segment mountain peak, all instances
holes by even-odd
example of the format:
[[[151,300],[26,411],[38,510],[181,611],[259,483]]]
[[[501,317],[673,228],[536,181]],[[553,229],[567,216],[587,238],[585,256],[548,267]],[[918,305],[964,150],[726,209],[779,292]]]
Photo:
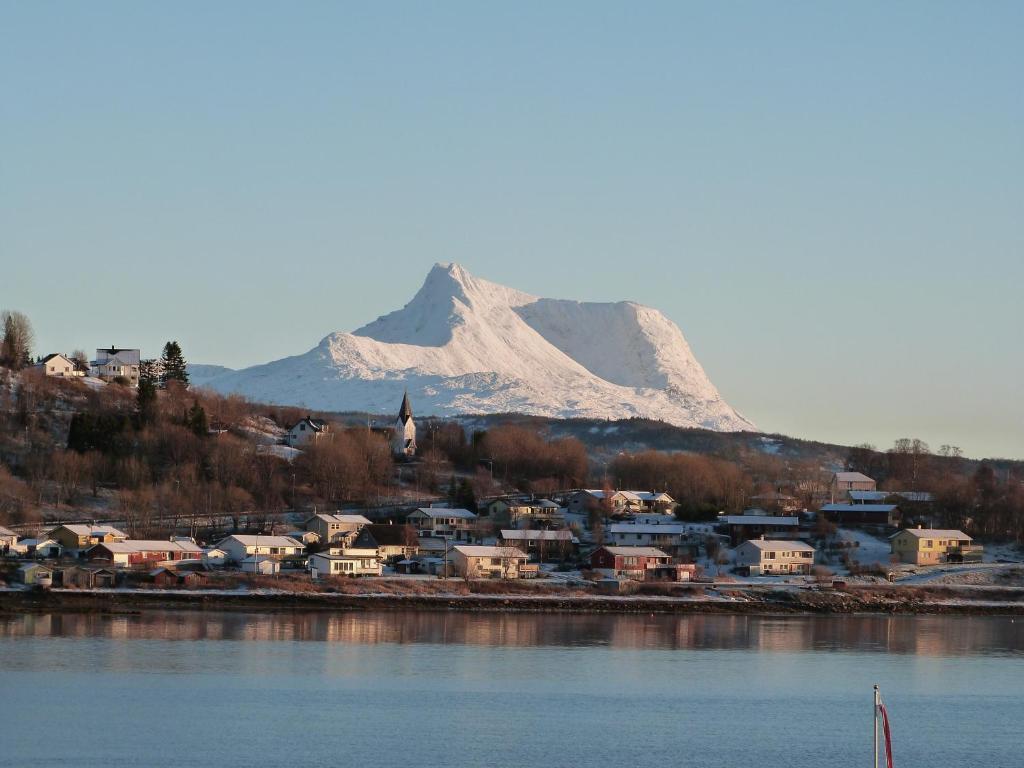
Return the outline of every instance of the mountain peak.
[[[418,412],[426,415],[513,412],[550,416],[616,419],[635,417],[657,419],[678,425],[730,431],[755,429],[751,423],[733,410],[721,397],[693,355],[680,329],[660,312],[631,302],[595,303],[540,298],[474,276],[458,263],[435,263],[421,287],[405,306],[350,333],[333,333],[307,354],[221,375],[202,383],[224,392],[238,392],[260,400],[326,410],[388,412],[406,389]]]

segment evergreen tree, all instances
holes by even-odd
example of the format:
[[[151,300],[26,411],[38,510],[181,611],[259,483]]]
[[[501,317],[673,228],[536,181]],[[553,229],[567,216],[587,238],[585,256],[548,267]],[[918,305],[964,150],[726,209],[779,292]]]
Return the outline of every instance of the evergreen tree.
[[[204,409],[196,400],[186,416],[186,425],[192,432],[198,436],[203,437],[207,436],[209,432],[207,417]]]
[[[467,480],[463,478],[458,488],[456,502],[459,508],[466,509],[472,512],[477,512],[477,504],[475,494],[473,488]]]
[[[189,377],[187,371],[187,363],[184,357],[180,346],[177,341],[169,341],[165,344],[160,361],[160,387],[165,389],[170,381],[176,381],[187,387],[189,383]]]
[[[140,425],[152,423],[156,418],[157,395],[157,389],[159,378],[157,371],[157,360],[143,360],[140,366],[140,374],[137,392],[137,406],[138,418]]]

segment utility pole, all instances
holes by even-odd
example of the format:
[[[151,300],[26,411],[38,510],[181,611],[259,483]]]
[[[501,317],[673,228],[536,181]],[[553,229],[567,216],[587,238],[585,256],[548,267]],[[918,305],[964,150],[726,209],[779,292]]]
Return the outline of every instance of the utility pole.
[[[874,768],[878,768],[879,763],[878,736],[878,715],[880,695],[877,683],[873,689],[873,744]]]

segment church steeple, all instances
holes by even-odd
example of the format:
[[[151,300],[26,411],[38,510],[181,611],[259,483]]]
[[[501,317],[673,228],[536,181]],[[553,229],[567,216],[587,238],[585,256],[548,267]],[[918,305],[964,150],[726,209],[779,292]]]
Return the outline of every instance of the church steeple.
[[[395,425],[392,440],[392,452],[397,457],[401,457],[407,460],[413,457],[416,452],[416,427],[410,402],[406,390]]]
[[[414,416],[409,401],[407,389],[406,389],[398,416],[399,421],[404,425]]]

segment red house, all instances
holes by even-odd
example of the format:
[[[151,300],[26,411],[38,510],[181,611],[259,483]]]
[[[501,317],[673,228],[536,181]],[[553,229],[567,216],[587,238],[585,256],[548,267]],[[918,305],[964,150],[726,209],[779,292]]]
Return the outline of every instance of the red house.
[[[591,569],[608,572],[612,577],[631,579],[637,581],[687,581],[694,570],[693,566],[682,566],[671,563],[671,557],[661,550],[653,547],[634,547],[604,546],[597,549],[591,556]]]
[[[92,561],[110,563],[115,566],[129,567],[151,565],[158,562],[188,560],[197,560],[201,558],[203,549],[190,540],[163,541],[159,540],[130,540],[98,544],[90,548],[85,555]]]

